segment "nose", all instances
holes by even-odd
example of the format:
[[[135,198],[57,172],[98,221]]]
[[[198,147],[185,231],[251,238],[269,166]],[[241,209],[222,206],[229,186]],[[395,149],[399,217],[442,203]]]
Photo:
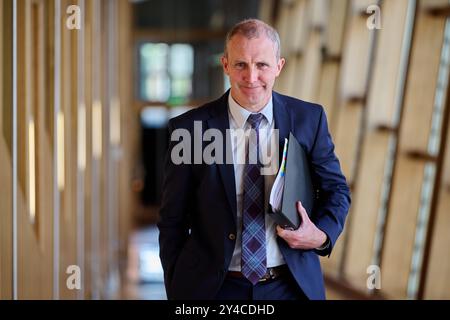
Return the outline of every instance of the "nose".
[[[247,68],[245,76],[245,81],[247,81],[249,83],[253,83],[257,81],[258,77],[258,70],[253,66],[249,66],[251,67]]]

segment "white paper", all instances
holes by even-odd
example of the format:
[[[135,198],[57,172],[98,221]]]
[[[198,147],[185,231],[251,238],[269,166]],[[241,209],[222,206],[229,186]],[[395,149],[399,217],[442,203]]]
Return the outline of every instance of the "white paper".
[[[278,173],[274,182],[271,190],[269,202],[274,212],[281,210],[282,200],[284,188],[285,172],[286,161],[287,155],[288,140],[289,139],[285,138],[285,144],[284,144],[282,160]]]

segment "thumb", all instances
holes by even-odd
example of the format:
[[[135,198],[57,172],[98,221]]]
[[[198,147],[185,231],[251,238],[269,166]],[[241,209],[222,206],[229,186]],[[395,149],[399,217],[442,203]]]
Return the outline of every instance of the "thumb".
[[[307,221],[309,221],[309,217],[307,213],[305,208],[302,206],[301,201],[297,201],[297,210],[302,220],[302,222]]]

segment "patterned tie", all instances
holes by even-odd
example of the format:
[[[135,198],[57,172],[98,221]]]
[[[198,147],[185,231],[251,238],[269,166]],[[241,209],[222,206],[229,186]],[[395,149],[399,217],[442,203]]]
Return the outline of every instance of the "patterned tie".
[[[266,272],[266,259],[265,226],[264,203],[264,176],[260,174],[261,165],[258,159],[259,143],[259,126],[264,116],[259,114],[251,114],[247,120],[252,127],[251,134],[249,138],[246,162],[244,169],[243,212],[242,243],[241,266],[241,272],[252,284],[256,284]]]

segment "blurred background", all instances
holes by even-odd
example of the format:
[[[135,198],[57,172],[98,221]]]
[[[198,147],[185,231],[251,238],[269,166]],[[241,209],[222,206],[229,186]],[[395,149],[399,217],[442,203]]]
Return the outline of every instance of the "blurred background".
[[[167,120],[221,95],[229,87],[220,63],[226,31],[243,18],[256,17],[276,27],[281,36],[282,54],[288,61],[274,88],[281,93],[322,104],[326,111],[337,154],[352,191],[353,202],[344,231],[331,256],[321,260],[329,299],[450,299],[450,136],[449,119],[450,1],[446,0],[191,0],[0,0],[0,299],[165,299],[156,228],[161,191],[162,166],[168,140]]]

